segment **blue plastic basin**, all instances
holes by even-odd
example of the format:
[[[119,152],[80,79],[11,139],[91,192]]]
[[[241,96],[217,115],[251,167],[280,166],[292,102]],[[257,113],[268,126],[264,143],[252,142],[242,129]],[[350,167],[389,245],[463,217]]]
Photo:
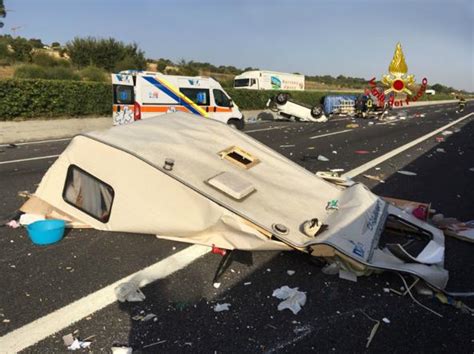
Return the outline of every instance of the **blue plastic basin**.
[[[37,245],[46,245],[53,244],[59,241],[63,238],[66,224],[64,220],[48,219],[46,220],[42,220],[31,223],[27,227],[28,234],[33,243]]]

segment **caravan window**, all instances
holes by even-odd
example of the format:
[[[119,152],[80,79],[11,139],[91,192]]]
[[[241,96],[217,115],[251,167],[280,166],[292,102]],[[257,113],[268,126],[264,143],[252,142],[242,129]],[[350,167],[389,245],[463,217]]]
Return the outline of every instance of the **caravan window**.
[[[209,90],[207,89],[195,88],[180,88],[180,92],[190,99],[191,100],[198,105],[207,106],[209,105]]]
[[[215,102],[217,106],[226,107],[230,107],[230,100],[223,91],[218,89],[214,89],[213,92]]]
[[[104,223],[106,223],[109,219],[114,196],[114,191],[111,186],[93,176],[85,171],[74,165],[71,165],[68,169],[65,186],[63,192],[63,199],[69,204],[77,208],[92,217]]]
[[[114,85],[114,104],[125,104],[129,105],[134,104],[134,95],[133,86],[118,85]]]

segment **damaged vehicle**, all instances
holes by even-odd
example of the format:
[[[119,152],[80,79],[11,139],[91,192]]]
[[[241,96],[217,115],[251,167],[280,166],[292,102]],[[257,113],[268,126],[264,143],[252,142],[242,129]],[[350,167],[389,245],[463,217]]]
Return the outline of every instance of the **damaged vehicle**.
[[[444,236],[442,231],[373,194],[365,185],[341,178],[314,174],[247,135],[216,121],[203,119],[184,112],[176,112],[122,126],[76,136],[46,173],[34,195],[22,206],[21,211],[66,220],[71,227],[91,227],[99,230],[151,234],[163,239],[218,247],[227,250],[297,250],[325,260],[357,275],[365,275],[380,271],[394,271],[413,275],[437,289],[445,289],[449,274],[444,268]]]
[[[269,99],[266,104],[266,107],[277,114],[275,119],[283,119],[295,121],[310,122],[325,122],[328,120],[324,113],[323,109],[319,105],[311,106],[292,100],[289,94],[285,93],[280,93]]]

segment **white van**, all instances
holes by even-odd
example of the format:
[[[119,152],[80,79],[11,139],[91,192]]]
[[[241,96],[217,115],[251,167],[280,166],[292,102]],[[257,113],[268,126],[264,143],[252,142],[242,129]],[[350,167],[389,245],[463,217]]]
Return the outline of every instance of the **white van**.
[[[234,88],[239,89],[262,90],[285,90],[300,91],[305,89],[305,75],[257,70],[259,71],[248,71],[239,75],[234,78]]]
[[[238,129],[244,129],[244,117],[237,106],[217,81],[209,77],[194,77],[166,75],[157,72],[135,71],[123,71],[117,74],[112,74],[113,94],[113,125],[127,124],[140,119],[144,119],[161,114],[178,111],[189,112],[203,117],[215,119],[228,124]]]

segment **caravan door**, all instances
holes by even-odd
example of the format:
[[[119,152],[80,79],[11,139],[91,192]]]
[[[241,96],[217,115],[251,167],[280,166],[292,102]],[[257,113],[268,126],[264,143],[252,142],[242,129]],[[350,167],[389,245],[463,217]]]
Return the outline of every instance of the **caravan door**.
[[[113,94],[113,125],[119,125],[131,123],[135,120],[135,112],[134,108],[135,104],[134,80],[132,75],[116,74],[112,74]]]

